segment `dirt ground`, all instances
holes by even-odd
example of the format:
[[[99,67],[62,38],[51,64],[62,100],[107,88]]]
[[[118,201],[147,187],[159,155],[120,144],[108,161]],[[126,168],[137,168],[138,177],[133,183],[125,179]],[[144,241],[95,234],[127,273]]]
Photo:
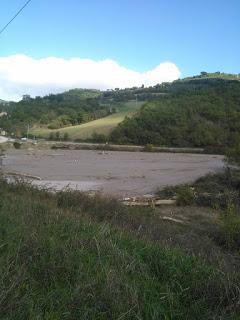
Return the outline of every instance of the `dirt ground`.
[[[60,150],[56,151],[50,150],[9,150],[6,154],[3,163],[3,170],[6,172],[16,172],[40,177],[42,180],[34,180],[34,183],[58,189],[68,186],[74,188],[85,191],[98,190],[106,194],[110,194],[119,197],[131,196],[147,194],[152,194],[159,188],[169,185],[190,182],[209,172],[214,172],[222,168],[224,165],[222,156],[193,154],[126,152],[105,152],[81,150],[64,151]]]

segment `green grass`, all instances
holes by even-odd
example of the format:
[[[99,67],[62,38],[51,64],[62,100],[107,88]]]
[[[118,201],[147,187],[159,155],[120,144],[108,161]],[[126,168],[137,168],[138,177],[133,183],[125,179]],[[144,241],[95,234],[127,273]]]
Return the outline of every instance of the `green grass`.
[[[176,197],[179,201],[179,205],[193,204],[200,206],[206,206],[214,208],[222,208],[226,209],[230,203],[240,207],[239,193],[240,179],[240,170],[235,168],[236,169],[225,168],[224,170],[216,173],[211,173],[204,176],[198,179],[191,184],[185,184],[173,186],[168,186],[163,189],[161,189],[156,193],[163,199]]]
[[[150,319],[180,320],[195,319],[232,319],[233,287],[228,289],[225,285],[225,275],[202,262],[197,258],[191,257],[180,251],[155,244],[144,239],[137,238],[103,220],[107,217],[114,216],[123,209],[115,200],[98,197],[91,198],[81,193],[63,192],[55,194],[35,190],[30,186],[21,184],[9,185],[1,180],[0,185],[0,314],[1,320],[50,319],[100,319]],[[92,221],[91,217],[96,216],[101,222]],[[141,216],[143,212],[135,212]],[[132,217],[135,211],[131,211]]]
[[[124,105],[118,113],[96,120],[80,125],[68,127],[56,130],[51,130],[47,128],[43,128],[37,127],[31,129],[30,134],[40,137],[48,138],[50,133],[53,132],[59,131],[62,136],[67,132],[71,140],[80,139],[84,140],[86,139],[90,139],[94,133],[108,135],[119,123],[123,121],[126,116],[131,117],[143,104],[143,102],[136,103],[135,101],[129,101]]]

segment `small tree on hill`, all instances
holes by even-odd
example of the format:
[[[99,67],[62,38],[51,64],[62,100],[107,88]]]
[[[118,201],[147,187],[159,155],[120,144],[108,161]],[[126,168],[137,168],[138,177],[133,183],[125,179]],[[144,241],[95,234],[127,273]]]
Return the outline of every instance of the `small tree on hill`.
[[[50,132],[49,136],[49,140],[54,140],[54,133],[52,132]]]
[[[58,131],[56,131],[55,136],[56,140],[60,140],[60,132]]]
[[[63,140],[66,141],[70,140],[69,139],[69,135],[68,132],[65,132],[63,136]]]

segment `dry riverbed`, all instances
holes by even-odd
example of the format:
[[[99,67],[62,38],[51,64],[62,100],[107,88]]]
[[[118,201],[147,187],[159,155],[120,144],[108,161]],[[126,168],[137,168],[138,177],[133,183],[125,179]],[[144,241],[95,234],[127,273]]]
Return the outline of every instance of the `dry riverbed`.
[[[100,191],[106,194],[110,194],[120,197],[148,194],[154,193],[159,188],[169,185],[190,182],[204,175],[209,172],[215,172],[224,166],[223,157],[218,155],[185,154],[175,153],[154,153],[132,152],[105,152],[82,150],[54,150],[38,150],[9,150],[4,158],[3,167],[4,172],[12,172],[39,177],[41,180],[33,180],[34,184],[47,186],[57,189],[61,189],[68,186],[79,190],[88,191]]]

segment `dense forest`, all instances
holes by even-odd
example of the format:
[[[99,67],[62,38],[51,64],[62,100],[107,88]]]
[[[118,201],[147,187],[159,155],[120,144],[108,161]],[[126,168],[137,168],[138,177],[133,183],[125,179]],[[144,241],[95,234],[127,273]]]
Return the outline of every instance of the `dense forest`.
[[[181,80],[165,85],[165,90],[168,94],[160,96],[156,99],[145,104],[135,117],[131,119],[127,118],[111,133],[111,140],[118,143],[128,143],[144,145],[149,144],[180,147],[204,147],[208,146],[215,147],[230,146],[236,143],[240,138],[240,81],[217,79],[199,79],[186,81]]]

